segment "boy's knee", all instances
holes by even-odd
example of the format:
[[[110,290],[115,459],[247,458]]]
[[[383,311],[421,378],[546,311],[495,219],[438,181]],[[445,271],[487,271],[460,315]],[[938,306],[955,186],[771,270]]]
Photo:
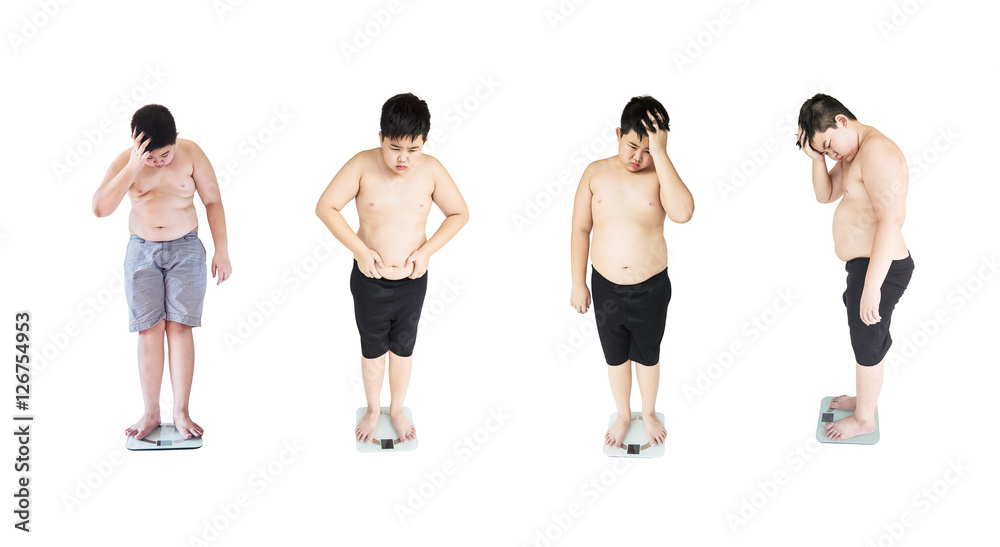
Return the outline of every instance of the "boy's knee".
[[[188,325],[181,323],[173,321],[165,321],[165,328],[168,333],[181,333],[187,331],[191,331],[192,327]]]
[[[165,328],[166,320],[161,320],[154,324],[153,326],[143,330],[139,331],[139,335],[145,337],[154,336],[162,336],[164,332]]]

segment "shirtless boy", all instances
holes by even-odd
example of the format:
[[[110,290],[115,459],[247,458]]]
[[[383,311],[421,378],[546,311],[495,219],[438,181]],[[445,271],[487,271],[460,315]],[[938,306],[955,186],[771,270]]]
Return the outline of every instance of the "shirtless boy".
[[[403,413],[403,405],[410,378],[417,327],[427,286],[427,270],[430,257],[444,246],[470,219],[466,203],[450,175],[436,158],[421,153],[429,132],[430,115],[426,102],[408,93],[391,97],[382,107],[379,137],[380,147],[360,152],[348,161],[334,177],[317,204],[316,213],[338,240],[355,255],[350,282],[362,352],[361,365],[368,410],[354,432],[360,442],[372,442],[380,413],[380,397],[387,353],[388,357],[390,397],[390,419],[400,442],[416,439],[416,430]],[[435,203],[446,217],[429,240],[425,232],[431,203]],[[356,205],[360,225],[356,234],[343,217],[342,210],[353,199]]]
[[[131,122],[133,145],[113,161],[93,199],[93,212],[101,218],[114,212],[127,194],[131,202],[129,221],[130,236],[124,265],[126,297],[129,310],[129,332],[139,332],[138,357],[144,412],[138,422],[124,430],[126,435],[141,439],[160,424],[159,398],[164,364],[164,336],[169,346],[170,378],[174,396],[173,421],[175,428],[183,438],[200,437],[205,430],[190,418],[188,408],[194,365],[194,347],[192,327],[200,326],[206,283],[206,250],[197,236],[198,218],[192,201],[196,190],[204,205],[216,252],[212,262],[212,276],[218,278],[217,284],[229,278],[231,273],[224,212],[215,172],[203,151],[193,141],[178,139],[172,114],[162,105],[146,105],[135,112]]]
[[[678,223],[685,223],[692,217],[694,206],[692,195],[677,173],[667,153],[668,115],[661,103],[649,96],[632,98],[622,113],[621,125],[616,131],[619,144],[619,155],[591,163],[584,172],[575,198],[571,243],[572,281],[571,304],[579,313],[585,313],[591,304],[591,296],[585,281],[588,251],[591,246],[593,302],[598,331],[608,367],[611,389],[618,411],[618,418],[605,435],[605,444],[621,447],[631,420],[630,399],[633,361],[642,400],[642,418],[651,446],[662,443],[668,433],[654,413],[660,373],[659,357],[671,287],[667,271],[667,248],[663,233],[665,216]]]
[[[851,341],[856,360],[856,398],[845,395],[834,398],[831,404],[833,408],[855,412],[851,416],[825,425],[827,437],[835,441],[875,431],[876,405],[883,381],[883,360],[892,342],[889,330],[892,311],[909,283],[914,266],[901,232],[905,216],[905,201],[908,185],[908,172],[904,156],[896,144],[874,128],[860,123],[842,103],[829,95],[817,94],[802,105],[798,121],[799,131],[797,144],[812,161],[812,180],[817,200],[824,204],[841,199],[833,218],[833,236],[837,257],[846,261],[847,287],[843,297],[847,312]],[[824,154],[836,162],[828,172]]]

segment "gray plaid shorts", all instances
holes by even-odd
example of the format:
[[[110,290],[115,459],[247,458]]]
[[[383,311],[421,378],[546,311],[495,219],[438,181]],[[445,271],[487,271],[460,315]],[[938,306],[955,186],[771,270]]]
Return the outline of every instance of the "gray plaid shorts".
[[[129,332],[136,332],[148,329],[163,319],[195,327],[201,326],[201,319],[207,283],[206,251],[196,232],[192,231],[184,236],[171,241],[153,242],[132,234],[127,247],[124,268],[125,291],[129,312]]]

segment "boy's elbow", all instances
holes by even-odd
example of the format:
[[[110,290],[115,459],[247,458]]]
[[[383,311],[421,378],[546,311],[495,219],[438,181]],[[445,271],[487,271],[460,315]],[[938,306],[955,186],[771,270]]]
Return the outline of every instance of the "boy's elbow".
[[[679,219],[679,223],[687,223],[693,218],[693,214],[695,210],[693,202],[688,209],[684,213],[681,219]]]
[[[694,207],[692,203],[690,206],[682,210],[677,210],[668,212],[668,216],[673,223],[682,224],[686,223],[692,219],[694,211]]]

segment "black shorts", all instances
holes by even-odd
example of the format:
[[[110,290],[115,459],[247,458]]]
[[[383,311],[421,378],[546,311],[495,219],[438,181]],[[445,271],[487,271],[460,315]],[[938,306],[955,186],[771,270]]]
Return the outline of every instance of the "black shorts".
[[[909,254],[905,259],[893,260],[882,284],[879,308],[880,322],[868,326],[860,318],[860,305],[870,258],[860,257],[847,261],[845,268],[847,272],[847,287],[843,295],[843,300],[846,307],[852,347],[858,364],[864,366],[873,366],[881,363],[892,343],[890,332],[891,314],[910,281],[914,267],[912,258]]]
[[[659,363],[660,345],[664,334],[667,309],[671,296],[671,285],[666,269],[642,282],[631,285],[618,285],[608,280],[593,268],[591,280],[593,301],[598,333],[608,365],[620,365],[630,360],[649,367]]]
[[[406,278],[395,280],[370,278],[362,274],[355,259],[350,279],[350,286],[354,301],[355,315],[361,341],[362,355],[369,359],[377,358],[389,351],[398,356],[407,357],[412,355],[416,337],[418,324],[427,288],[427,273],[416,279]]]

